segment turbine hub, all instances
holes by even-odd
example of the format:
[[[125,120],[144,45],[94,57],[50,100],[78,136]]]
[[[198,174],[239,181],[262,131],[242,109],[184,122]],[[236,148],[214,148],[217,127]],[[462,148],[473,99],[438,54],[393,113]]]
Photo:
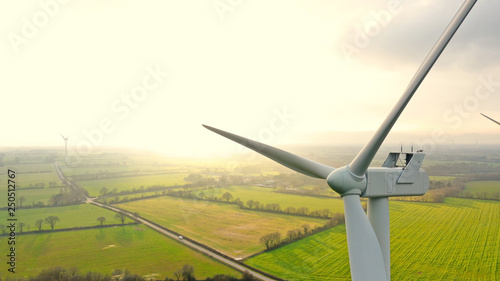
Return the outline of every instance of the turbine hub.
[[[353,194],[360,195],[364,192],[367,186],[366,176],[364,175],[361,177],[355,175],[349,170],[348,166],[344,166],[335,170],[329,174],[326,180],[331,189],[338,193],[342,196]]]

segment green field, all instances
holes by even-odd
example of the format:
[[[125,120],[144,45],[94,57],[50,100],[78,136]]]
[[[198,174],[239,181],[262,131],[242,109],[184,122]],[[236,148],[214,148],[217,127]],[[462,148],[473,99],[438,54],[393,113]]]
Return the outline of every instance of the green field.
[[[343,202],[338,196],[338,199],[319,197],[315,197],[299,195],[274,192],[272,188],[259,187],[255,186],[233,186],[231,187],[218,188],[203,190],[203,191],[206,196],[213,195],[220,198],[223,193],[227,192],[231,193],[234,199],[239,198],[244,202],[251,200],[258,201],[262,204],[279,203],[282,209],[289,207],[307,207],[309,211],[318,210],[329,209],[334,213],[338,212],[343,213],[344,211]]]
[[[304,217],[266,213],[240,209],[236,205],[178,198],[161,197],[154,199],[137,201],[115,205],[126,210],[139,213],[142,217],[146,218],[195,240],[221,251],[230,256],[240,258],[266,249],[259,241],[260,237],[266,234],[278,231],[284,236],[288,230],[299,228],[304,224],[308,224],[312,227],[325,224],[327,220]]]
[[[78,185],[86,189],[90,196],[97,196],[101,195],[100,191],[102,187],[106,187],[110,191],[116,188],[117,191],[130,190],[134,188],[139,190],[142,186],[145,188],[155,185],[163,185],[168,186],[181,185],[185,184],[184,178],[189,175],[185,173],[169,173],[171,174],[151,175],[147,176],[125,177],[94,180],[81,181],[77,182]]]
[[[52,267],[59,266],[69,269],[76,266],[82,274],[91,271],[110,275],[116,269],[126,269],[135,274],[145,275],[156,280],[162,280],[166,277],[174,278],[174,272],[188,263],[194,267],[195,276],[200,279],[217,274],[229,274],[238,277],[242,274],[182,245],[176,241],[168,238],[142,225],[137,226],[130,226],[62,232],[55,233],[18,235],[16,239],[16,277],[36,275],[44,269]],[[12,277],[11,273],[6,271],[8,266],[4,264],[4,269],[0,273],[0,278]],[[7,253],[7,243],[3,243],[0,247],[2,253]]]
[[[60,188],[50,188],[46,187],[39,189],[16,189],[16,199],[19,200],[19,198],[24,197],[25,201],[22,203],[22,206],[31,206],[35,203],[40,202],[47,204],[52,195],[60,193]],[[0,200],[0,207],[7,207],[8,201],[6,200]],[[7,194],[6,190],[0,190],[1,194]],[[15,205],[19,206],[21,205],[19,202]],[[2,197],[5,198],[7,197]]]
[[[485,192],[491,194],[492,194],[500,192],[500,181],[474,181],[470,182],[467,182],[466,185],[465,191],[467,191],[475,193],[481,193]]]
[[[55,182],[57,187],[62,185],[62,184],[58,177],[52,164],[21,164],[17,165],[10,165],[4,169],[0,175],[0,180],[3,184],[0,185],[0,193],[6,193],[8,186],[7,184],[8,178],[7,174],[9,169],[15,172],[15,178],[11,179],[15,182],[16,194],[16,198],[19,199],[22,195],[25,200],[23,204],[25,206],[29,206],[40,201],[46,204],[52,195],[59,193],[60,189],[58,188],[49,188],[49,182]],[[44,184],[44,188],[28,189],[29,185],[37,185],[42,183]],[[5,200],[0,200],[0,207],[6,207],[8,202]]]
[[[34,222],[39,219],[45,220],[44,219],[49,216],[56,216],[61,220],[55,224],[55,229],[70,228],[76,227],[95,226],[101,223],[96,219],[102,216],[106,218],[106,221],[102,224],[118,224],[122,223],[118,219],[114,218],[115,213],[109,210],[88,204],[81,204],[70,206],[40,208],[20,209],[16,210],[15,215],[18,223],[22,222],[30,226],[30,231],[38,230]],[[2,211],[0,218],[2,222],[6,222],[7,211]],[[51,229],[49,225],[43,222],[42,230],[49,230]],[[133,220],[126,218],[125,223],[133,222]],[[29,231],[27,225],[23,230],[25,232]]]
[[[17,173],[16,179],[16,185],[21,188],[25,188],[29,187],[30,184],[34,185],[40,183],[45,183],[44,187],[48,187],[49,186],[49,182],[56,182],[56,186],[61,186],[62,184],[57,175],[54,169],[53,171],[49,172],[37,173],[33,173],[23,174]]]
[[[106,173],[122,173],[126,174],[131,173],[141,173],[146,174],[162,172],[184,172],[187,170],[179,166],[166,166],[144,165],[125,165],[116,166],[108,165],[104,166],[98,165],[93,166],[75,167],[70,167],[65,165],[61,163],[60,165],[61,169],[65,175],[69,177],[75,175],[93,174]]]
[[[455,176],[429,176],[429,179],[432,181],[448,181],[452,180],[456,178]]]
[[[452,198],[448,198],[444,204],[419,203],[390,201],[391,220],[391,280],[500,280],[500,202]],[[290,280],[350,280],[345,230],[345,226],[339,226],[270,252],[259,255],[246,261],[250,265]]]
[[[59,194],[61,189],[59,188],[50,188],[47,187],[39,189],[24,189],[16,190],[16,198],[19,199],[22,195],[25,199],[25,202],[22,203],[22,206],[32,206],[38,202],[41,202],[45,204],[49,204],[49,199],[53,196],[51,195]],[[0,205],[7,206],[7,201],[3,202],[0,202]]]
[[[159,190],[161,191],[148,192],[144,192],[132,194],[123,195],[119,196],[111,196],[103,198],[99,198],[96,202],[102,203],[107,202],[111,204],[113,204],[122,200],[127,199],[129,199],[124,201],[128,201],[133,199],[142,198],[150,196],[161,196],[163,191]],[[181,188],[174,188],[176,189],[171,189],[173,190],[177,190]]]
[[[7,170],[9,169],[15,172],[16,178],[14,179],[16,182],[16,188],[27,188],[31,184],[33,185],[41,183],[45,184],[45,188],[49,186],[49,182],[54,181],[58,187],[62,184],[58,177],[52,164],[20,164],[18,165],[10,165],[4,169],[0,175],[0,180],[3,182],[7,182]],[[7,188],[3,186],[0,188],[4,189]]]

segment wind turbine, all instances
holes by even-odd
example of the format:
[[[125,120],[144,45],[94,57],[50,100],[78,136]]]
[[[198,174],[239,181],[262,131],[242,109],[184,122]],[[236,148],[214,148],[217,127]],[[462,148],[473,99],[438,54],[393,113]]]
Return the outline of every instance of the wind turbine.
[[[69,136],[67,136],[65,137],[64,135],[60,134],[63,139],[65,142],[65,162],[67,166],[68,161],[67,150],[67,143]]]
[[[383,281],[390,280],[390,236],[388,196],[413,196],[426,194],[429,184],[429,178],[426,172],[420,168],[425,154],[420,150],[415,153],[391,152],[381,167],[375,168],[368,168],[371,162],[384,140],[423,80],[472,8],[477,0],[466,0],[422,63],[399,100],[370,140],[348,165],[336,169],[274,147],[205,125],[204,127],[257,152],[297,172],[313,177],[324,179],[333,190],[343,197],[349,257],[352,280],[358,281],[367,280],[378,280]],[[359,197],[368,197],[368,215],[364,213]],[[398,160],[404,156],[404,166],[398,166]]]
[[[480,113],[481,115],[497,124],[500,125],[500,122],[497,121],[489,117],[484,114]]]

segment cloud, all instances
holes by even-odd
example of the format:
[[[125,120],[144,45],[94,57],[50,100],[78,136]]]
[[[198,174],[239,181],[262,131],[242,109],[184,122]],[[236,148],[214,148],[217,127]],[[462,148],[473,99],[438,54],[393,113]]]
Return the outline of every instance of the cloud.
[[[404,63],[420,63],[444,30],[462,4],[462,1],[415,1],[375,1],[371,5],[356,9],[354,4],[362,1],[350,1],[350,3],[346,10],[355,8],[338,22],[343,28],[343,33],[336,42],[338,47],[334,51],[338,53],[344,52],[341,48],[342,44],[349,44],[357,48],[359,52],[352,55],[352,58],[367,64],[378,64],[391,70]],[[483,68],[495,66],[496,61],[492,59],[500,46],[500,39],[496,31],[500,23],[500,18],[496,15],[496,11],[500,10],[500,2],[492,0],[484,0],[477,3],[452,40],[439,62],[441,66],[453,67],[458,64],[466,67],[471,71],[476,71]],[[389,2],[401,3],[396,13],[390,13]]]

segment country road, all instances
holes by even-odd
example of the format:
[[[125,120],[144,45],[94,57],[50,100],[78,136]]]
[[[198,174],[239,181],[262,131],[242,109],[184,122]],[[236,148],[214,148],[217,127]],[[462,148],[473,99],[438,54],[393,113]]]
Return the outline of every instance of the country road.
[[[124,213],[134,219],[140,222],[154,230],[179,242],[191,248],[223,263],[241,272],[247,271],[251,273],[255,277],[261,280],[268,281],[274,281],[276,280],[263,275],[248,268],[238,263],[224,257],[215,252],[209,250],[184,239],[179,239],[178,235],[171,232],[148,221],[129,212],[110,206],[105,205],[97,202],[92,201],[89,203],[100,207],[109,209],[118,212]]]
[[[146,226],[191,248],[209,257],[229,266],[238,271],[243,272],[247,271],[257,278],[264,281],[273,281],[278,280],[266,276],[247,267],[240,263],[231,260],[215,252],[184,239],[180,240],[178,234],[171,232],[164,228],[154,224],[143,218],[132,213],[107,205],[96,202],[91,198],[85,195],[86,203],[88,203],[117,212],[123,213],[132,218],[140,222]],[[67,179],[64,175],[60,169],[59,165],[56,162],[54,165],[57,174],[62,181],[72,187],[74,184]]]

